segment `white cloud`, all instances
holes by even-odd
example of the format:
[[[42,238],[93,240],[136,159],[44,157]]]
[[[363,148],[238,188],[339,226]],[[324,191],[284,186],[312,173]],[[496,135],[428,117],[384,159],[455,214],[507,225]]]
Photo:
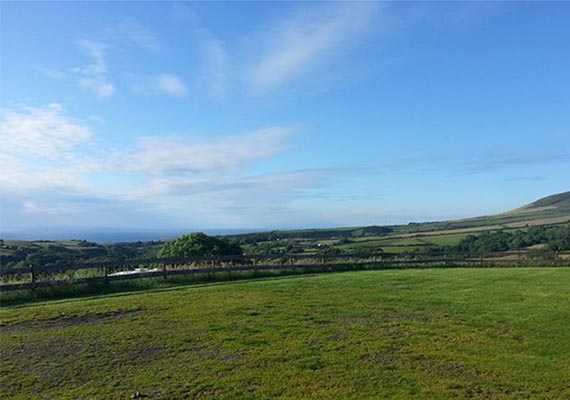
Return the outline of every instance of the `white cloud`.
[[[127,223],[138,225],[137,221],[159,215],[178,224],[189,223],[228,225],[234,223],[244,226],[262,218],[261,214],[277,218],[292,214],[291,203],[327,182],[328,171],[285,171],[251,175],[253,166],[278,155],[292,148],[291,140],[298,130],[291,127],[273,127],[242,134],[195,142],[188,137],[157,136],[144,138],[137,144],[110,151],[99,146],[91,129],[83,123],[67,116],[60,104],[53,104],[42,107],[27,107],[2,113],[0,121],[0,141],[4,144],[0,150],[0,188],[3,198],[3,213],[9,213],[9,226],[18,226],[20,222],[33,226],[34,222],[97,225],[103,223]]]
[[[88,142],[92,136],[90,129],[86,126],[65,116],[61,104],[54,103],[44,107],[36,108],[27,107],[22,110],[2,113],[0,123],[0,137],[3,153],[28,157],[41,157],[51,159],[60,159],[69,156],[73,149],[80,144]]]
[[[202,66],[198,80],[198,85],[199,89],[205,90],[211,98],[221,98],[225,97],[228,91],[229,71],[229,56],[223,41],[216,37],[200,20],[199,16],[194,13],[191,8],[182,3],[173,3],[171,10],[171,16],[175,21],[184,23],[184,28],[188,30],[193,28],[196,34],[194,40],[197,44],[198,55]]]
[[[262,42],[261,56],[255,64],[248,69],[246,79],[254,91],[263,92],[273,89],[301,76],[312,68],[333,56],[346,45],[352,42],[364,31],[369,27],[376,8],[376,4],[367,2],[352,2],[348,3],[338,3],[304,10],[279,22],[276,26],[262,33]]]
[[[158,91],[172,97],[184,97],[187,93],[187,88],[184,82],[181,78],[176,75],[172,74],[162,74],[157,77],[156,83],[156,87]]]
[[[188,89],[184,80],[177,75],[170,73],[163,73],[156,76],[131,76],[132,83],[131,86],[131,91],[136,94],[143,95],[163,95],[176,98],[180,98],[185,97],[188,93]]]
[[[86,190],[85,175],[90,171],[99,170],[105,162],[87,157],[86,153],[93,147],[92,139],[94,135],[88,126],[65,115],[63,108],[60,104],[55,103],[42,107],[26,107],[16,110],[5,111],[0,114],[0,141],[3,145],[0,149],[0,189],[6,197],[10,193],[16,197],[28,192],[39,192],[47,190],[65,191],[70,190]]]
[[[304,170],[272,173],[263,175],[245,176],[240,175],[244,170],[240,168],[231,174],[199,175],[195,177],[181,176],[165,176],[153,178],[147,185],[132,193],[133,198],[145,198],[155,202],[157,208],[181,219],[188,218],[191,224],[214,227],[242,226],[253,227],[310,223],[312,216],[294,207],[296,200],[316,197],[314,189],[328,185],[330,178],[337,172],[329,170]]]
[[[99,36],[99,40],[82,39],[78,41],[79,48],[91,61],[83,66],[70,69],[75,76],[78,85],[94,94],[98,100],[102,100],[110,97],[116,92],[116,87],[109,79],[109,71],[107,57],[109,43],[113,43],[117,47],[124,46],[143,49],[154,52],[159,51],[162,47],[158,39],[154,33],[134,18],[126,18],[114,27],[104,29],[104,34]],[[183,82],[178,77],[171,75],[160,76],[156,87],[173,96],[183,96],[186,92],[186,88]],[[40,72],[52,79],[62,79],[66,76],[57,71],[45,68],[35,68]]]
[[[108,69],[106,59],[107,46],[103,43],[82,39],[78,43],[83,52],[91,59],[91,63],[81,67],[73,68],[72,71],[76,74],[78,85],[92,92],[99,99],[104,99],[113,95],[115,91],[114,85],[108,81]]]
[[[229,57],[221,41],[215,38],[209,31],[202,29],[201,42],[200,49],[204,62],[202,77],[209,95],[215,98],[221,98],[225,96],[227,92],[227,84],[229,72]]]
[[[23,205],[23,212],[27,214],[39,214],[60,216],[62,215],[77,214],[82,211],[76,207],[71,207],[65,204],[49,205],[42,204],[35,201],[26,201]]]
[[[212,199],[216,198],[218,203],[222,198],[234,203],[239,199],[243,203],[252,204],[268,197],[275,199],[279,197],[294,197],[294,190],[313,187],[317,181],[322,182],[324,177],[330,174],[332,170],[305,170],[274,173],[258,176],[240,176],[241,169],[229,174],[220,174],[218,170],[215,174],[178,175],[163,175],[155,177],[136,194],[138,195],[156,197],[172,196],[205,195]]]
[[[294,134],[295,130],[287,127],[268,128],[244,135],[227,137],[210,143],[203,143],[195,144],[189,143],[181,138],[163,137],[149,137],[141,140],[139,149],[131,156],[131,164],[135,170],[140,170],[155,175],[168,175],[205,173],[215,171],[226,170],[278,154],[286,150],[290,146],[285,140]]]
[[[0,189],[5,197],[9,193],[18,195],[33,191],[40,191],[48,189],[59,189],[71,187],[76,187],[81,184],[81,180],[76,171],[65,167],[50,167],[35,165],[29,161],[27,161],[5,154],[0,153],[0,168],[3,172],[0,176]]]

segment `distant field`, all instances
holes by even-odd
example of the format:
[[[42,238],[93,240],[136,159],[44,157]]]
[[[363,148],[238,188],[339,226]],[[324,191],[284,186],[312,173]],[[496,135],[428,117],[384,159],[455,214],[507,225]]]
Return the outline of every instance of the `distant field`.
[[[2,398],[127,399],[137,392],[149,398],[173,399],[198,398],[235,399],[359,399],[366,398],[429,399],[476,398],[481,399],[570,399],[570,268],[527,268],[523,269],[368,271],[217,284],[54,302],[0,309],[1,355],[0,387]]]
[[[430,235],[423,234],[421,235],[390,235],[382,237],[372,237],[355,240],[351,243],[336,246],[339,248],[349,250],[368,250],[381,249],[386,252],[396,253],[413,251],[422,247],[435,246],[456,245],[470,233],[456,233],[448,234]]]

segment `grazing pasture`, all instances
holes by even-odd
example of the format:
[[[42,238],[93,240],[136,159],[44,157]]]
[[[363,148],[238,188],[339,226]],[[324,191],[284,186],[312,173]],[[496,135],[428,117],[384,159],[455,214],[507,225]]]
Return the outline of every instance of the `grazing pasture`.
[[[278,398],[293,399],[360,399],[365,398],[432,399],[472,398],[487,399],[570,399],[570,268],[500,269],[451,269],[364,271],[181,287],[2,308],[0,312],[1,356],[0,390],[4,399],[112,399],[145,398],[168,399],[205,398],[228,399]]]

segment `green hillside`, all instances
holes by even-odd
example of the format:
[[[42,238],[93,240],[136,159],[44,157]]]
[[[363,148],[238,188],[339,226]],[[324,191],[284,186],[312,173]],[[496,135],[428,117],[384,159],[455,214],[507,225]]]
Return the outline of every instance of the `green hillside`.
[[[541,225],[570,222],[570,192],[565,192],[559,194],[546,197],[529,204],[520,208],[500,214],[475,218],[451,221],[448,228],[472,227],[483,226],[502,225],[508,227],[517,227],[525,225]]]
[[[542,207],[554,207],[559,210],[563,209],[567,211],[570,210],[570,191],[558,194],[549,196],[536,201],[522,208],[525,209],[534,209]]]
[[[263,232],[237,235],[232,235],[231,237],[244,240],[253,239],[268,240],[293,238],[308,239],[314,239],[353,238],[379,236],[391,234],[423,233],[462,229],[463,230],[484,230],[504,228],[515,228],[527,225],[543,225],[570,222],[570,191],[540,199],[530,204],[514,210],[494,215],[484,216],[455,220],[420,223],[411,223],[404,225],[380,226],[350,227],[327,229],[312,229]]]
[[[404,225],[357,227],[330,229],[313,229],[263,232],[231,236],[235,240],[240,241],[250,252],[284,251],[282,252],[316,251],[323,247],[331,246],[348,251],[369,251],[382,250],[388,252],[406,252],[431,247],[455,245],[469,235],[499,230],[508,231],[524,229],[528,226],[567,225],[570,221],[570,191],[543,198],[525,206],[499,214],[465,219],[422,223],[411,223]]]

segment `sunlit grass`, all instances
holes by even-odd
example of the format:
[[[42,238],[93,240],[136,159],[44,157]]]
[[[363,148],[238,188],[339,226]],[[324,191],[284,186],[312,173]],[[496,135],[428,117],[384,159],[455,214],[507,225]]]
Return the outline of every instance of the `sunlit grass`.
[[[245,282],[228,282],[195,287],[162,288],[141,293],[117,294],[94,298],[56,301],[1,309],[2,335],[1,391],[3,398],[114,399],[127,398],[137,391],[149,398],[177,399],[188,398],[244,399],[251,398],[325,399],[398,398],[562,399],[570,397],[570,303],[570,268],[485,269],[370,271],[303,276]]]

